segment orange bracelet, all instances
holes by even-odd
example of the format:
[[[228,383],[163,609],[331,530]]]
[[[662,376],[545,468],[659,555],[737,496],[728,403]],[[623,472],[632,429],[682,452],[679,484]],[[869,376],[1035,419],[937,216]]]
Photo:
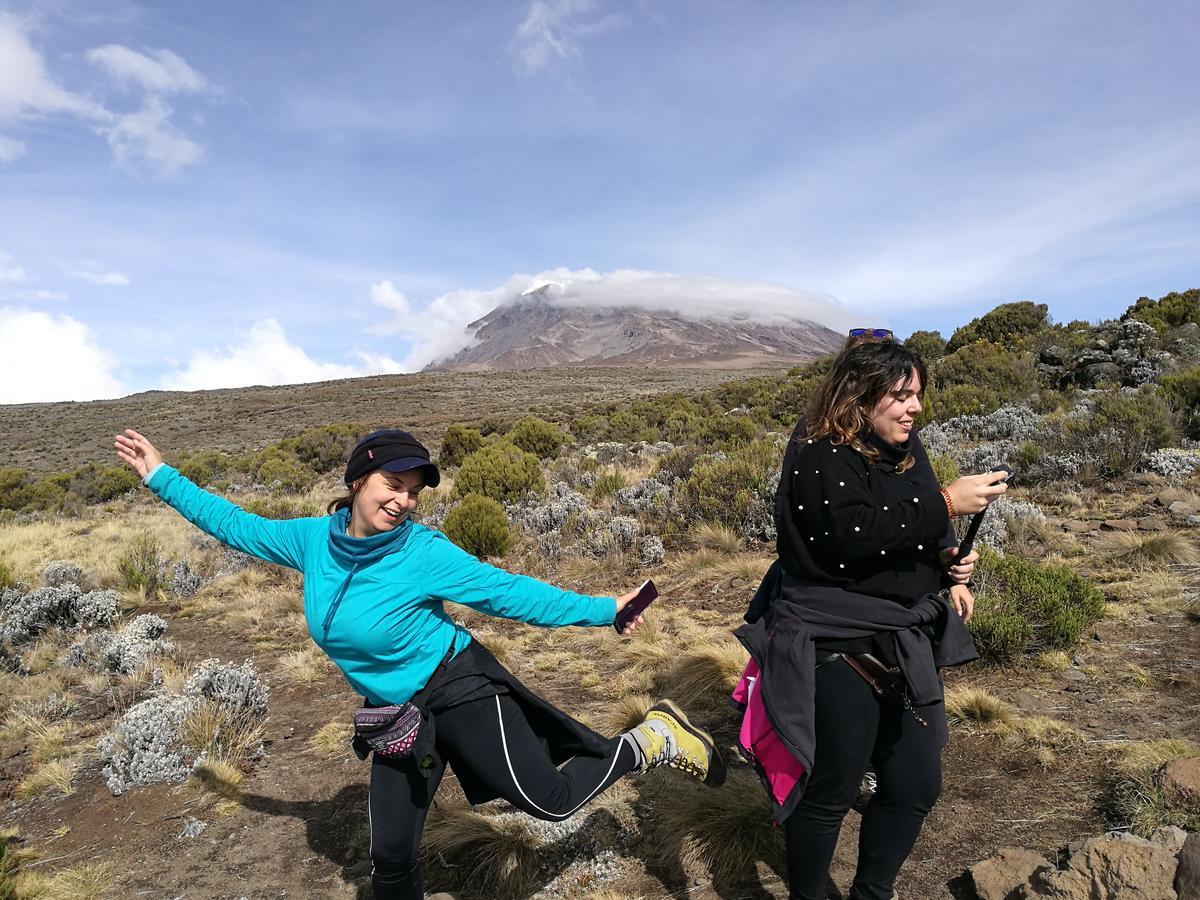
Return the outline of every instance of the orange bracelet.
[[[947,506],[949,516],[952,518],[957,515],[953,501],[947,489],[941,486],[939,490]]]

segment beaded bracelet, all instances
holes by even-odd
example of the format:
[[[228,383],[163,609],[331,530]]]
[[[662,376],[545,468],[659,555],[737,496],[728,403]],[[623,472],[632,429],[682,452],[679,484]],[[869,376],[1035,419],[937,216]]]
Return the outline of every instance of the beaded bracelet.
[[[951,496],[946,488],[942,487],[939,490],[947,506],[949,516],[953,518],[957,515],[955,507]]]

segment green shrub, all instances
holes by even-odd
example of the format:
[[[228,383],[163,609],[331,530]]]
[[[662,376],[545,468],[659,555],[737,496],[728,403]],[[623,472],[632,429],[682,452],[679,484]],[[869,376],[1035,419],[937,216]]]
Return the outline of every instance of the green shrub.
[[[593,499],[597,501],[613,495],[619,490],[626,486],[626,479],[622,473],[616,470],[599,474],[592,490]]]
[[[969,626],[984,659],[997,662],[1010,661],[1028,649],[1066,649],[1076,643],[1086,628],[1101,617],[1104,600],[1101,590],[1066,565],[1049,565],[998,554],[984,548],[976,570],[976,612]]]
[[[277,493],[301,493],[308,490],[315,482],[316,478],[314,472],[293,455],[277,447],[269,447],[261,452],[259,460],[251,472],[253,480],[259,484],[272,487]]]
[[[1035,357],[1029,352],[1007,350],[998,344],[974,343],[962,347],[944,358],[933,367],[930,378],[939,391],[958,385],[986,388],[998,393],[1006,403],[1012,403],[1030,396],[1037,388]]]
[[[986,415],[1000,408],[1005,402],[1000,392],[992,388],[966,384],[957,384],[944,388],[933,388],[927,391],[923,400],[922,414],[917,419],[917,426],[921,427],[931,421],[945,421],[963,415]]]
[[[762,426],[748,415],[730,415],[726,414],[711,418],[704,422],[701,434],[701,440],[712,448],[725,450],[748,444],[758,437],[762,431]]]
[[[1011,457],[1012,464],[1018,472],[1024,472],[1029,470],[1040,461],[1043,455],[1043,448],[1035,442],[1029,441],[1020,445]]]
[[[940,485],[948,485],[957,479],[960,473],[956,462],[951,456],[944,454],[936,454],[930,458],[931,467],[937,480]]]
[[[30,496],[31,480],[28,470],[15,467],[0,468],[0,509],[21,510],[28,504]]]
[[[10,563],[5,559],[0,556],[0,591],[14,586],[17,582],[16,574]]]
[[[479,558],[504,556],[511,546],[512,536],[507,517],[502,506],[492,498],[469,492],[446,516],[442,529],[450,540],[467,552]]]
[[[295,436],[282,441],[276,446],[281,450],[294,455],[297,460],[314,474],[320,475],[344,466],[353,448],[361,437],[371,429],[362,423],[337,423],[308,429]]]
[[[459,466],[465,458],[483,447],[484,443],[483,435],[479,432],[456,423],[449,426],[443,436],[438,458],[439,466]]]
[[[1200,323],[1200,289],[1193,289],[1182,292],[1172,292],[1156,301],[1146,297],[1139,298],[1122,316],[1122,320],[1136,318],[1156,328],[1160,333],[1165,334],[1171,329],[1189,323]]]
[[[198,450],[186,452],[177,456],[174,465],[180,473],[198,485],[206,486],[232,468],[234,463],[230,454],[215,450]]]
[[[60,473],[40,478],[31,486],[27,508],[31,509],[52,511],[59,510],[70,505],[68,501],[68,488],[71,482],[71,473]]]
[[[608,431],[608,420],[602,415],[591,413],[574,419],[571,423],[571,431],[578,441],[585,443],[593,443],[606,439]]]
[[[464,459],[455,479],[455,496],[462,497],[471,493],[479,494],[502,503],[516,501],[531,493],[540,496],[546,489],[538,458],[506,441],[502,440],[485,446]]]
[[[630,443],[641,441],[655,442],[660,439],[660,433],[639,416],[628,410],[617,410],[608,417],[607,439],[615,442]]]
[[[693,518],[701,521],[724,524],[740,531],[756,513],[755,505],[770,493],[769,484],[771,477],[780,466],[781,451],[774,441],[763,439],[728,453],[725,459],[703,459],[696,463],[683,487],[686,512]]]
[[[141,480],[132,470],[125,466],[107,466],[94,463],[89,463],[72,471],[67,491],[77,497],[80,502],[90,504],[106,502],[137,488]]]
[[[566,437],[557,426],[540,418],[529,416],[518,420],[507,434],[507,438],[516,446],[542,459],[554,459],[558,457]]]
[[[154,594],[159,588],[165,561],[161,555],[159,542],[151,535],[141,534],[136,536],[129,546],[117,559],[117,571],[122,587],[129,591],[141,591],[148,595]]]
[[[1049,440],[1059,452],[1077,452],[1094,465],[1098,476],[1105,478],[1123,477],[1133,471],[1145,453],[1171,444],[1175,437],[1170,411],[1152,388],[1146,387],[1133,396],[1116,391],[1099,393],[1094,396],[1091,414],[1068,416],[1057,419],[1058,430]]]
[[[321,516],[322,510],[315,501],[279,496],[274,497],[257,497],[252,499],[243,506],[244,510],[267,519],[282,520]]]
[[[665,483],[669,483],[678,478],[687,478],[693,470],[699,451],[694,447],[677,447],[658,458],[655,465],[654,476]]]
[[[926,330],[914,331],[902,344],[915,353],[928,363],[938,360],[946,354],[947,342],[938,331]]]
[[[1019,301],[1000,305],[989,312],[955,331],[946,347],[947,352],[953,353],[960,348],[979,341],[1013,347],[1021,338],[1035,333],[1048,324],[1048,307],[1044,304],[1038,304],[1028,301]]]
[[[1200,368],[1191,368],[1178,373],[1163,376],[1160,381],[1160,392],[1176,415],[1182,429],[1187,436],[1193,438],[1200,437]]]

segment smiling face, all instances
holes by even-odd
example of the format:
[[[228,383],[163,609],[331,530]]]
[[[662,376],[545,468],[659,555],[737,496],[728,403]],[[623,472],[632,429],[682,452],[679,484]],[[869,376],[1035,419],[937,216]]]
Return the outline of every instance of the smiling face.
[[[418,468],[399,473],[393,473],[376,470],[367,475],[357,483],[351,510],[351,519],[348,533],[353,537],[368,537],[392,530],[404,522],[417,505],[419,492],[425,487],[424,472]]]
[[[872,429],[881,439],[893,445],[901,445],[907,441],[914,425],[914,421],[922,409],[920,395],[923,386],[918,372],[914,369],[905,377],[898,379],[869,412],[869,418]]]

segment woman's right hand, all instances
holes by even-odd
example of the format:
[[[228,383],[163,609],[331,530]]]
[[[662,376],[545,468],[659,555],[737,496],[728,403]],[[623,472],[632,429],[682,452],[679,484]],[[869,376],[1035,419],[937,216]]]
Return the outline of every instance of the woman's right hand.
[[[1003,471],[996,471],[977,475],[960,477],[945,488],[953,501],[954,509],[957,514],[969,515],[983,511],[993,501],[1007,491],[1008,485],[1003,479],[1008,475]]]
[[[133,469],[143,479],[157,466],[163,462],[161,455],[148,439],[139,433],[131,429],[126,429],[123,434],[114,435],[116,452],[119,458]]]

